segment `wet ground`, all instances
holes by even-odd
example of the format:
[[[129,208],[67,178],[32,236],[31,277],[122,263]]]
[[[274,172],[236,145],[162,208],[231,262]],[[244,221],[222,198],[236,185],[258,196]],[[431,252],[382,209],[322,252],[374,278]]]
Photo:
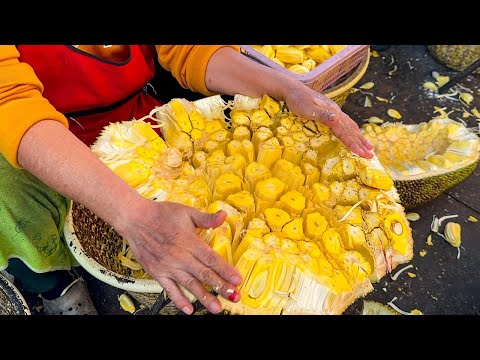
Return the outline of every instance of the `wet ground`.
[[[406,311],[417,309],[428,315],[441,314],[480,314],[480,223],[467,222],[467,218],[472,215],[480,219],[480,166],[466,180],[452,188],[428,204],[414,209],[420,216],[419,220],[411,223],[414,240],[414,258],[409,264],[414,266],[408,271],[417,275],[412,279],[405,270],[394,282],[387,276],[374,286],[375,290],[367,295],[365,299],[378,301],[385,304],[396,297],[395,305]],[[350,94],[343,110],[359,123],[373,115],[387,120],[386,110],[391,107],[401,112],[403,123],[417,123],[429,120],[435,116],[434,106],[447,107],[447,112],[459,107],[459,103],[450,100],[433,98],[420,86],[426,81],[433,81],[432,70],[444,75],[454,76],[456,72],[445,67],[435,61],[424,45],[395,45],[379,53],[379,57],[371,57],[369,68],[357,86],[371,80],[376,85],[370,90]],[[86,279],[95,304],[100,314],[130,315],[120,308],[118,298],[124,291],[110,286],[96,279],[84,271],[80,271]],[[457,250],[440,237],[435,235],[431,246],[426,244],[433,215],[439,217],[452,214],[457,214],[455,221],[462,225],[462,238],[461,257],[457,260]],[[475,106],[480,109],[480,74],[465,79],[460,84],[473,90]],[[171,87],[171,97],[184,97],[191,100],[197,99],[196,95],[182,90],[161,73]],[[344,314],[358,314],[363,306],[360,298]],[[41,313],[41,309],[37,312],[38,299],[28,299],[32,307],[32,313]],[[465,120],[469,126],[478,126],[478,122],[470,117]],[[372,107],[364,107],[365,96],[369,96],[372,101]],[[390,103],[378,102],[374,96],[391,99]],[[454,119],[461,116],[463,111],[456,111],[449,116]],[[422,257],[419,253],[423,250],[427,253]]]

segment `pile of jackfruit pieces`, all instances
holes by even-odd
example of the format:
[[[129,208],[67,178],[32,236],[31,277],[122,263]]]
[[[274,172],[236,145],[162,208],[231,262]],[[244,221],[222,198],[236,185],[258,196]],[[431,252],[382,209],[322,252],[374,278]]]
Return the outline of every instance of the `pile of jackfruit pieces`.
[[[391,178],[376,157],[368,160],[351,153],[334,135],[330,129],[320,123],[296,117],[279,102],[267,96],[255,99],[237,95],[227,104],[219,95],[192,102],[182,99],[175,99],[151,112],[154,125],[142,119],[109,124],[92,147],[92,151],[114,171],[144,196],[155,201],[176,201],[209,212],[225,210],[228,216],[220,227],[203,231],[202,236],[216,252],[241,272],[244,282],[240,285],[241,301],[234,303],[219,297],[225,310],[232,314],[341,314],[356,300],[373,290],[373,285],[399,265],[410,261],[414,255],[411,229]],[[164,140],[153,130],[160,127]]]
[[[303,74],[307,73],[315,68],[320,64],[347,47],[347,45],[252,45],[252,48],[259,52],[274,62],[292,72],[298,74]]]

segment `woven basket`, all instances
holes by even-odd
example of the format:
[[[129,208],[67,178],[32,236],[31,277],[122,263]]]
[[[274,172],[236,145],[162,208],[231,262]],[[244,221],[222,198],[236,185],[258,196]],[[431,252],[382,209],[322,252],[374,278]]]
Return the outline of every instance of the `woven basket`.
[[[366,72],[369,64],[370,56],[370,52],[367,52],[361,62],[354,71],[345,77],[331,87],[321,92],[323,94],[337,103],[341,108],[345,103],[347,98],[352,91],[352,88],[359,82]]]
[[[19,291],[7,278],[0,274],[0,315],[31,315],[28,305],[23,297]]]
[[[480,58],[480,45],[428,45],[428,49],[430,53],[434,58],[438,62],[454,70],[458,71],[462,71],[467,67]],[[474,73],[480,73],[480,70],[478,70]]]
[[[369,45],[350,45],[345,49],[325,61],[309,72],[304,74],[299,74],[293,73],[273,61],[258,51],[247,45],[241,45],[242,53],[251,59],[300,81],[309,87],[325,95],[335,101],[341,107],[342,107],[355,84],[362,78],[368,68],[370,56]]]

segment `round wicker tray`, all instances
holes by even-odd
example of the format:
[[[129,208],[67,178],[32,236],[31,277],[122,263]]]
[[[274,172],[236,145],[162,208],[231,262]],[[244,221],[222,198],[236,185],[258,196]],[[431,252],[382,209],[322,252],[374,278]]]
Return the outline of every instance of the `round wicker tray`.
[[[64,233],[67,244],[74,257],[83,268],[93,276],[101,281],[112,286],[126,291],[141,304],[151,307],[163,289],[157,281],[152,279],[141,279],[133,277],[130,269],[122,265],[116,256],[122,248],[123,239],[111,226],[82,205],[72,202],[71,210],[67,217],[64,229]],[[166,306],[158,313],[161,315],[170,315],[180,313],[174,304],[168,301]],[[206,310],[198,302],[194,303],[195,315],[203,314]],[[191,295],[186,295],[193,301]]]

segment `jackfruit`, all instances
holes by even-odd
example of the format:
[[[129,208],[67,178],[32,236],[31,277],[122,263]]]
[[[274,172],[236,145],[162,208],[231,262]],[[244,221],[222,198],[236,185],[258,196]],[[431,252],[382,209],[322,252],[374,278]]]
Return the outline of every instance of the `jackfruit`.
[[[374,146],[374,152],[392,180],[400,198],[401,203],[406,210],[415,208],[432,200],[450,188],[466,179],[476,168],[480,160],[480,143],[477,135],[461,123],[447,118],[436,119],[413,125],[386,122],[380,126],[373,124],[365,124],[362,128],[364,135]]]
[[[218,296],[226,312],[233,314],[341,314],[355,301],[373,290],[373,285],[400,264],[410,261],[413,256],[412,233],[394,183],[389,173],[376,156],[371,161],[355,156],[337,140],[326,126],[296,117],[283,107],[283,103],[266,96],[256,99],[236,95],[228,106],[213,96],[193,103],[179,98],[156,109],[156,118],[162,130],[165,146],[153,151],[149,144],[158,139],[142,125],[137,124],[135,132],[125,123],[126,136],[117,126],[111,137],[102,137],[95,146],[96,154],[143,195],[156,196],[155,201],[177,201],[212,213],[223,209],[227,214],[226,220],[219,228],[200,231],[200,236],[221,256],[240,271],[244,280],[239,287],[241,300],[235,303]],[[134,274],[143,277],[139,264],[121,253],[122,257],[117,259]],[[452,163],[459,152],[471,151],[473,145],[459,141],[450,150]],[[305,50],[298,47],[273,48],[264,50],[280,51],[305,54]],[[167,161],[168,151],[177,151],[177,162]],[[311,47],[311,51],[330,52],[338,49]],[[229,117],[220,114],[227,106],[230,111]],[[437,168],[440,164],[426,161]],[[172,148],[172,144],[178,144],[180,148]]]

